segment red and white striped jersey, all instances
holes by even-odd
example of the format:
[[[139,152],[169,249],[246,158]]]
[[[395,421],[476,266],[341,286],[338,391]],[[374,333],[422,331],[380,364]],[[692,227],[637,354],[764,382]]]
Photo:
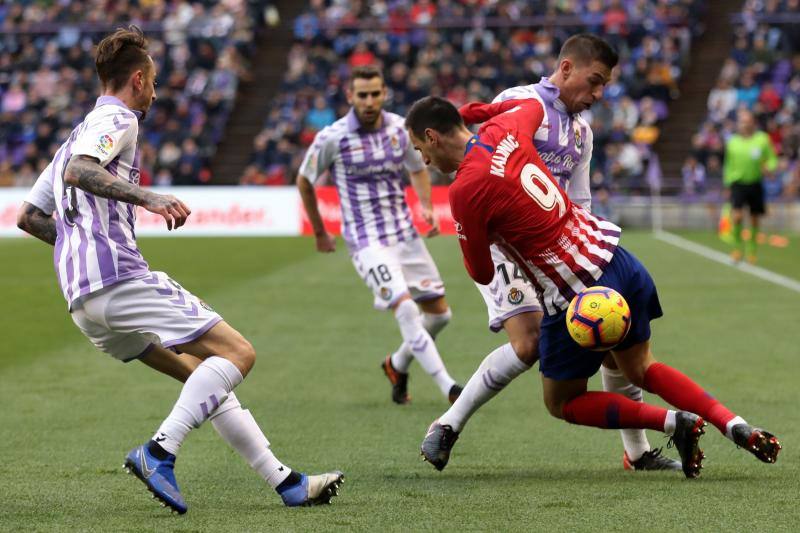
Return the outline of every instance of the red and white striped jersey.
[[[619,227],[595,216],[572,202],[550,173],[532,143],[533,133],[539,126],[545,111],[536,99],[506,101],[494,104],[470,104],[489,118],[467,145],[465,158],[457,170],[456,179],[449,192],[450,203],[467,269],[473,279],[480,284],[489,284],[495,273],[489,245],[495,242],[511,260],[517,263],[536,290],[546,313],[551,315],[567,308],[574,294],[596,283],[613,257],[621,232]]]

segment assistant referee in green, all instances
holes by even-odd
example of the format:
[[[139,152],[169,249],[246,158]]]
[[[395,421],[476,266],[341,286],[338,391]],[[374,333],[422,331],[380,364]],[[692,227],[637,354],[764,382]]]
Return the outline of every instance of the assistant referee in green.
[[[736,261],[741,260],[744,251],[742,233],[744,206],[749,208],[751,230],[746,249],[747,260],[751,263],[756,262],[757,237],[759,229],[760,217],[764,215],[766,210],[762,180],[765,172],[773,172],[777,165],[777,157],[770,138],[765,132],[758,130],[754,114],[748,110],[740,110],[737,115],[737,133],[731,136],[726,143],[723,174],[724,186],[729,189],[731,206],[731,219],[734,248],[730,256]]]

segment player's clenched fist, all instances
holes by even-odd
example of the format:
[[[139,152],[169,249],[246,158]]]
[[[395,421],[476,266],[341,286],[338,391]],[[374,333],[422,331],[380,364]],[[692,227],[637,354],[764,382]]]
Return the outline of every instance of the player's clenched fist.
[[[323,253],[330,253],[335,252],[336,245],[335,242],[335,238],[325,231],[324,233],[315,236],[316,244],[317,251]]]

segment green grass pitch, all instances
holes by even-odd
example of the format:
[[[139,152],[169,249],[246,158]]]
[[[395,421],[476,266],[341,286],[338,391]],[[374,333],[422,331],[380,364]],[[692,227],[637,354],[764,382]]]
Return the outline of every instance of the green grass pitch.
[[[155,504],[140,482],[119,468],[127,450],[150,437],[177,397],[180,385],[136,362],[123,365],[94,349],[71,322],[53,275],[50,248],[32,239],[0,241],[0,283],[5,307],[1,353],[0,530],[189,531],[326,530],[557,531],[796,530],[800,521],[800,474],[798,448],[798,294],[637,233],[627,232],[622,243],[641,257],[657,281],[666,317],[654,323],[654,351],[660,359],[682,369],[743,417],[776,433],[785,447],[776,465],[764,465],[710,428],[702,443],[708,457],[701,479],[687,481],[678,473],[630,474],[621,469],[622,448],[617,432],[571,426],[549,417],[542,404],[538,372],[525,374],[475,416],[460,438],[447,469],[441,473],[419,460],[418,447],[429,423],[448,406],[419,366],[412,367],[410,407],[391,404],[388,384],[379,369],[379,361],[401,341],[391,316],[371,310],[371,295],[358,279],[343,248],[330,257],[315,253],[310,239],[152,239],[140,243],[153,269],[163,270],[204,299],[253,342],[259,354],[255,369],[236,392],[264,429],[281,460],[304,472],[341,468],[348,478],[333,506],[286,510],[276,496],[208,426],[192,433],[183,446],[176,472],[190,510],[184,517],[173,517]],[[483,301],[465,274],[455,238],[427,241],[446,282],[454,319],[437,342],[451,373],[463,384],[487,352],[505,341],[505,335],[488,332]],[[795,239],[789,249],[764,251],[764,266],[797,278],[800,255]],[[650,433],[651,444],[665,446],[663,435]]]

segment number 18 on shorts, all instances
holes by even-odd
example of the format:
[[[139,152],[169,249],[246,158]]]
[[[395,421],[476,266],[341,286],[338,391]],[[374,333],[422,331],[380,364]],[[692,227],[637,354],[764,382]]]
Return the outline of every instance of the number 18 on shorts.
[[[375,309],[389,309],[405,294],[409,294],[416,301],[430,300],[444,295],[444,286],[434,262],[420,238],[388,246],[373,246],[361,249],[352,254],[352,261],[358,273],[373,293]]]

